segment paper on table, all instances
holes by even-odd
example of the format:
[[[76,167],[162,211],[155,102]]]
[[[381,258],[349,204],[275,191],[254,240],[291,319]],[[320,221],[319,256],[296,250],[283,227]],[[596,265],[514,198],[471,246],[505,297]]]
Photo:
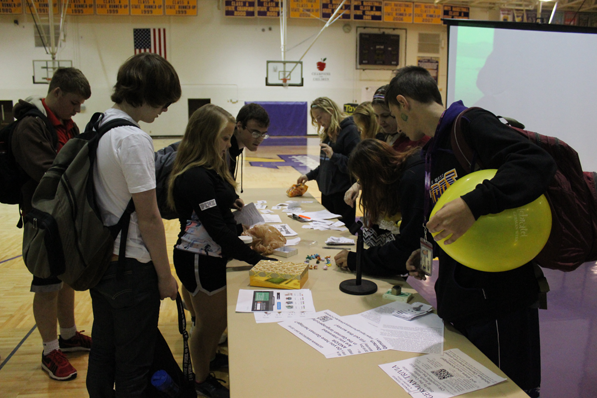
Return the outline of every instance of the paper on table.
[[[289,236],[295,236],[299,234],[297,233],[293,230],[286,224],[274,224],[272,226],[280,231],[282,235],[286,237]]]
[[[391,363],[379,365],[381,369],[385,372],[408,393],[413,397],[440,398],[447,398],[483,389],[507,380],[499,376],[483,366],[458,349],[451,349],[441,354],[432,354],[408,359]]]
[[[410,304],[408,308],[400,309],[395,310],[392,314],[393,316],[404,319],[409,321],[413,319],[427,314],[433,311],[433,307],[431,305],[425,304],[418,302]]]
[[[262,216],[264,220],[265,223],[280,223],[281,221],[281,219],[279,215],[275,214],[263,214]]]
[[[435,314],[429,314],[424,317],[419,318],[409,321],[392,316],[391,314],[396,311],[411,308],[410,304],[398,302],[394,302],[354,315],[345,317],[355,321],[360,318],[360,321],[366,321],[369,325],[375,329],[380,336],[384,337],[389,344],[391,349],[401,351],[421,353],[440,353],[443,351],[444,333],[444,325],[442,320]]]
[[[356,323],[348,321],[329,310],[325,310],[317,313],[315,318],[298,321],[286,321],[278,324],[283,327],[321,353],[327,358],[332,358],[388,350],[389,346],[387,342],[370,331],[368,326],[363,323]]]
[[[257,323],[269,323],[280,322],[284,321],[306,319],[313,318],[317,315],[315,311],[264,311],[262,312],[254,312],[254,316]]]
[[[307,289],[280,290],[272,289],[259,289],[253,290],[243,289],[239,289],[239,293],[237,301],[236,312],[255,312],[255,292],[271,292],[273,310],[285,312],[291,312],[302,311],[315,312],[311,290]]]
[[[254,203],[249,203],[244,206],[241,210],[235,212],[234,215],[237,224],[247,225],[250,227],[259,223],[263,223],[264,221],[262,214],[257,210]]]

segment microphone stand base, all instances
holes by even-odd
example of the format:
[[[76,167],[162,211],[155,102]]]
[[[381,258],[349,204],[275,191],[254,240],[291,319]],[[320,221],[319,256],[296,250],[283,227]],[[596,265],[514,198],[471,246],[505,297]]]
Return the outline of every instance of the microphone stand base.
[[[356,279],[349,279],[351,280],[346,280],[339,284],[339,288],[343,293],[354,295],[367,295],[372,294],[376,292],[378,288],[376,284],[368,280],[362,279],[360,285],[356,285]]]

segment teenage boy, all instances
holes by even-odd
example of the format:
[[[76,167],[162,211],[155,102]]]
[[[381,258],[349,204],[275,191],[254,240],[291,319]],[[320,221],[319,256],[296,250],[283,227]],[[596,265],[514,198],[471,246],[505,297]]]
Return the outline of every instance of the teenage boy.
[[[171,64],[158,54],[142,53],[129,58],[119,69],[112,99],[114,105],[103,114],[102,124],[115,119],[124,119],[137,125],[116,127],[105,133],[99,141],[93,175],[98,206],[105,226],[117,223],[132,198],[136,210],[131,217],[126,243],[126,258],[120,270],[118,256],[121,236],[115,240],[112,261],[100,282],[90,290],[92,301],[94,320],[92,334],[94,345],[90,355],[86,382],[90,397],[144,397],[150,376],[149,370],[153,360],[159,314],[160,300],[168,297],[175,300],[179,288],[171,272],[168,258],[164,226],[157,206],[154,152],[152,138],[137,126],[139,122],[151,123],[182,95],[178,76]]]
[[[451,324],[470,340],[508,376],[531,397],[538,397],[541,376],[538,304],[539,288],[532,261],[508,272],[482,272],[463,266],[443,251],[438,245],[434,245],[434,253],[439,257],[439,275],[435,286],[438,315]],[[471,192],[446,204],[425,224],[430,233],[438,233],[433,239],[428,233],[425,237],[429,241],[446,239],[445,244],[451,244],[463,235],[480,216],[498,213],[506,209],[519,207],[532,201],[544,193],[556,171],[555,162],[546,152],[502,123],[489,111],[474,108],[463,116],[462,131],[467,141],[475,152],[477,161],[485,167],[498,170],[494,178],[480,184]],[[426,222],[435,203],[451,183],[467,174],[451,151],[450,132],[455,118],[467,108],[459,101],[444,109],[436,82],[424,68],[409,66],[399,70],[391,82],[386,99],[399,127],[413,142],[427,135],[432,138],[424,148],[426,170],[425,205],[424,213]],[[406,264],[411,276],[422,277],[417,269],[423,248],[413,253]]]
[[[254,103],[243,105],[236,118],[236,127],[231,142],[231,146],[228,151],[228,159],[229,169],[232,176],[236,181],[237,173],[237,158],[243,153],[243,149],[246,148],[253,153],[263,141],[269,137],[267,132],[270,122],[267,111],[261,106]],[[242,174],[241,176],[241,186],[242,184]],[[239,166],[242,168],[242,164]]]
[[[44,173],[50,168],[58,152],[67,141],[79,133],[78,127],[71,118],[81,110],[81,106],[91,95],[90,84],[80,70],[73,68],[61,68],[56,70],[52,77],[46,98],[30,97],[17,103],[14,108],[14,114],[18,119],[30,110],[35,108],[45,115],[50,126],[41,117],[27,116],[17,126],[12,137],[12,149],[17,162],[23,170],[24,185],[22,187],[22,199],[21,208],[23,215],[30,211],[32,207],[31,202],[33,194]],[[81,351],[89,351],[91,347],[91,338],[78,332],[75,323],[74,310],[75,292],[71,287],[63,283],[56,277],[45,279],[34,277],[30,289],[34,293],[33,304],[33,313],[43,344],[42,367],[52,379],[63,381],[74,379],[78,373],[62,352]],[[57,333],[58,324],[60,325],[60,337]]]

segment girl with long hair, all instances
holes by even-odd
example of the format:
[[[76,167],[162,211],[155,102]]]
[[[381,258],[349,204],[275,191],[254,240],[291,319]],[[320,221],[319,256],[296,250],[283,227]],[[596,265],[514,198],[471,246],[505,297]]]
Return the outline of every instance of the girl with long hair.
[[[212,104],[207,104],[194,112],[189,121],[183,138],[178,149],[169,181],[168,204],[178,212],[181,228],[173,255],[176,272],[185,290],[189,293],[196,318],[196,324],[190,339],[191,358],[197,381],[196,390],[200,395],[210,397],[229,397],[229,392],[209,371],[219,364],[227,364],[227,357],[216,352],[219,340],[226,327],[226,264],[229,259],[235,258],[253,265],[266,258],[251,249],[239,239],[236,224],[231,208],[242,208],[243,203],[235,191],[236,183],[229,171],[225,159],[226,152],[230,146],[230,140],[234,132],[235,120],[225,109]]]
[[[321,97],[314,100],[310,107],[310,112],[313,126],[317,126],[321,140],[320,165],[315,169],[297,179],[298,185],[310,180],[316,180],[321,193],[322,203],[325,208],[333,213],[340,214],[345,225],[350,228],[355,220],[355,209],[344,202],[344,193],[352,184],[347,165],[350,154],[360,140],[360,133],[352,118],[346,115],[335,102],[326,97]]]
[[[419,240],[423,232],[422,222],[423,212],[424,163],[421,158],[419,148],[412,148],[405,152],[397,152],[387,143],[374,139],[366,139],[359,143],[349,158],[348,166],[351,173],[359,180],[362,187],[361,206],[367,213],[366,227],[370,227],[377,220],[387,228],[391,228],[396,235],[395,239],[382,245],[371,247],[364,251],[362,258],[362,269],[364,273],[376,276],[393,276],[407,274],[406,262],[413,251],[419,248]],[[335,258],[336,263],[340,268],[356,270],[356,253],[343,250]]]
[[[373,138],[377,138],[381,133],[382,129],[378,122],[378,118],[369,100],[358,105],[355,109],[352,116],[361,134],[361,139]]]

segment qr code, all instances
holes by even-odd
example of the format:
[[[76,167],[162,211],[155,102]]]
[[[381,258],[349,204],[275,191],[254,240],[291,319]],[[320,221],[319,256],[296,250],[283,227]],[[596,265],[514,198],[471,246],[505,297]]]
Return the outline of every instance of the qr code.
[[[435,375],[439,380],[444,380],[448,378],[453,377],[453,375],[449,373],[446,369],[438,369],[440,370],[431,371],[431,373]]]
[[[324,315],[317,318],[317,319],[322,322],[326,322],[332,320],[332,317],[331,317],[327,315]]]

